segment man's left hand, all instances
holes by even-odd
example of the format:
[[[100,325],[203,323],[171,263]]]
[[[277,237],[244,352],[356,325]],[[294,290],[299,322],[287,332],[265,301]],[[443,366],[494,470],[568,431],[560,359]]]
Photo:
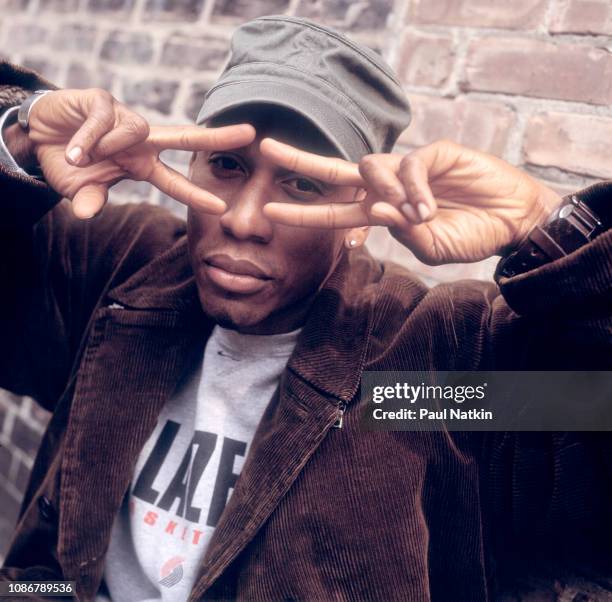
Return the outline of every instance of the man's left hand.
[[[262,153],[280,166],[334,185],[349,186],[365,190],[361,199],[351,203],[316,205],[268,203],[263,210],[269,218],[288,225],[316,227],[350,228],[368,225],[386,225],[395,238],[411,250],[423,262],[430,265],[478,261],[494,255],[505,255],[519,244],[534,226],[543,223],[561,199],[555,192],[527,174],[498,158],[448,141],[441,141],[422,147],[407,155],[393,154],[368,155],[357,164],[335,158],[323,157],[305,152],[271,139],[265,139],[261,144]]]

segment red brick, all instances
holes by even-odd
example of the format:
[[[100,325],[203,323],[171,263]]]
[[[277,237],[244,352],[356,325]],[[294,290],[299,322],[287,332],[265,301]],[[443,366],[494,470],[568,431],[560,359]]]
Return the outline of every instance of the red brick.
[[[173,35],[164,43],[161,59],[161,65],[176,68],[191,68],[198,71],[207,70],[218,70],[222,65],[228,55],[229,45],[226,39],[204,36],[193,37]]]
[[[158,79],[148,79],[140,81],[134,81],[133,78],[127,78],[123,80],[123,96],[126,103],[131,106],[143,106],[149,109],[155,110],[167,115],[171,113],[172,105],[175,99],[176,93],[179,87],[179,81],[169,81]]]
[[[365,0],[358,2],[347,0],[304,0],[298,3],[297,14],[334,27],[355,31],[370,30],[384,30],[387,20],[393,9],[394,0]],[[232,5],[234,14],[240,15],[241,20],[246,19],[243,12],[238,13],[236,7],[243,5],[249,5],[247,14],[252,13],[255,7],[260,10],[270,4],[270,0],[259,1],[245,0],[240,1],[232,0],[217,0],[215,7],[216,12],[218,4]]]
[[[79,6],[78,0],[41,0],[39,7],[39,11],[50,11],[62,13],[68,13],[73,12],[78,10]]]
[[[49,421],[51,417],[51,413],[39,405],[33,401],[30,412],[32,417],[36,423],[38,423],[41,427],[45,427]]]
[[[537,166],[556,167],[568,171],[603,178],[612,178],[612,163],[610,159],[610,140],[612,140],[612,118],[552,112],[545,112],[534,115],[528,122],[525,136],[523,149],[526,162]]]
[[[547,0],[514,0],[510,2],[506,0],[414,0],[411,4],[408,13],[408,22],[412,24],[424,24],[447,25],[475,27],[492,27],[516,29],[532,29],[541,23],[546,9]]]
[[[6,522],[10,524],[14,525],[18,514],[21,500],[16,499],[13,494],[2,486],[0,486],[0,507],[2,510],[0,517],[2,523]],[[4,544],[6,540],[1,542]]]
[[[34,56],[26,55],[20,62],[20,64],[25,67],[33,70],[52,82],[58,80],[60,69],[60,62],[54,62],[40,56]],[[49,56],[49,52],[44,53],[42,47],[40,51]]]
[[[28,0],[0,0],[0,11],[3,15],[9,13],[19,13],[23,11],[27,8],[28,4]]]
[[[555,12],[551,23],[550,30],[556,33],[572,33],[612,35],[612,5],[609,0],[570,0],[563,10]]]
[[[31,470],[22,460],[18,460],[17,471],[15,477],[15,485],[17,489],[20,493],[24,494],[28,484],[30,476]]]
[[[512,110],[501,104],[469,100],[460,98],[454,100],[418,95],[410,95],[409,98],[413,112],[411,125],[401,137],[400,143],[412,146],[421,146],[440,139],[447,139],[498,155],[503,155],[510,132],[515,122],[515,115]]]
[[[241,22],[245,21],[268,14],[278,14],[284,12],[287,8],[289,3],[288,0],[258,0],[256,3],[251,0],[217,0],[214,5],[213,14],[214,18],[218,16],[239,18]]]
[[[582,44],[558,44],[543,41],[517,38],[498,38],[488,37],[475,40],[470,45],[468,52],[465,80],[461,85],[465,90],[499,92],[528,96],[575,101],[606,105],[612,102],[612,54],[605,50]]]
[[[51,41],[51,45],[53,49],[73,52],[76,54],[86,53],[92,50],[94,45],[96,35],[96,31],[95,27],[79,24],[64,24],[56,32]]]
[[[0,475],[8,478],[10,471],[11,464],[12,460],[12,455],[10,451],[4,446],[0,444]]]
[[[4,562],[4,556],[6,553],[10,544],[13,534],[17,517],[17,512],[10,511],[10,515],[11,519],[9,521],[0,515],[0,563]]]
[[[213,85],[214,81],[199,81],[192,84],[190,90],[188,99],[182,108],[185,115],[191,122],[195,121],[203,104],[207,92]]]
[[[34,457],[39,447],[42,436],[37,430],[33,429],[31,425],[27,423],[19,417],[16,416],[11,436],[11,442],[29,455],[29,456]]]
[[[88,0],[86,9],[96,13],[106,13],[115,15],[132,10],[133,0]],[[53,1],[62,1],[60,0],[50,0]]]
[[[7,409],[4,405],[0,404],[0,433],[3,433],[5,428],[6,419],[7,413]],[[0,391],[0,400],[1,402],[5,395],[5,391]]]
[[[9,30],[8,35],[8,39],[10,39],[10,46],[13,51],[23,48],[27,49],[34,45],[44,45],[47,41],[48,35],[48,31],[44,28],[34,24],[19,24]]]
[[[104,60],[111,61],[122,64],[131,63],[141,64],[148,63],[151,59],[153,55],[153,43],[150,35],[142,33],[133,33],[116,30],[110,32],[103,44],[100,53],[100,57]]]
[[[143,15],[143,19],[150,19],[187,22],[193,21],[197,19],[202,11],[204,0],[147,0]],[[89,0],[94,4],[101,0]],[[123,0],[104,0],[110,2],[121,1]]]
[[[454,45],[451,37],[445,35],[429,34],[406,31],[402,38],[400,54],[400,66],[398,74],[402,82],[407,85],[439,87],[446,83],[452,72],[454,61]]]
[[[79,62],[71,62],[68,68],[66,79],[66,87],[73,88],[81,88],[98,87],[110,90],[113,84],[114,76],[112,71],[104,66],[98,66],[94,69],[89,68]]]

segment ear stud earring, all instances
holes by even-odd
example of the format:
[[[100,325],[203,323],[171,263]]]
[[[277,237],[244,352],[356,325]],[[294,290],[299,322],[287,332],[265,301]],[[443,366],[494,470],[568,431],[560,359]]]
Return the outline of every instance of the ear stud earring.
[[[357,244],[357,240],[353,239],[352,238],[349,242],[349,246],[352,248],[354,248]]]

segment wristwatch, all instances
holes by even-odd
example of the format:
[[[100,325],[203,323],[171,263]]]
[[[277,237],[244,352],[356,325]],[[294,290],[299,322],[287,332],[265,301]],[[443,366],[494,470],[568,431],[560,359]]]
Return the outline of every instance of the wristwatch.
[[[16,122],[18,107],[11,107],[0,116],[0,164],[9,171],[18,173],[25,176],[29,175],[20,167],[14,158],[6,145],[3,134],[5,128]]]
[[[52,90],[37,90],[32,94],[19,106],[9,108],[0,118],[0,164],[11,172],[15,172],[25,176],[29,176],[39,180],[43,179],[43,174],[39,167],[33,168],[26,171],[18,164],[6,145],[4,138],[4,129],[17,122],[24,131],[28,130],[31,111],[35,103]]]
[[[587,189],[581,193],[566,196],[544,225],[534,227],[526,238],[515,251],[500,261],[495,272],[494,278],[497,283],[502,277],[509,278],[528,271],[569,254],[589,242],[608,229],[612,220],[612,189],[609,184],[598,184]]]
[[[26,100],[19,106],[17,120],[22,129],[27,131],[29,127],[29,120],[31,111],[35,103],[39,101],[44,96],[53,90],[36,90],[33,94],[26,98]]]

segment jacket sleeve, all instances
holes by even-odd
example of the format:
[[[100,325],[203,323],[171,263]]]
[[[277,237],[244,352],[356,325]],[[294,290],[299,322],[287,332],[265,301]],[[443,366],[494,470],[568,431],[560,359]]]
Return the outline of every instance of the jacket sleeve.
[[[589,243],[566,256],[535,269],[511,278],[502,278],[499,284],[503,299],[512,312],[504,311],[500,302],[497,313],[492,316],[492,337],[498,336],[505,320],[520,316],[526,321],[541,340],[532,342],[541,357],[531,356],[530,369],[536,369],[535,363],[553,369],[612,369],[612,230],[608,230]],[[612,182],[600,184],[577,193],[578,197],[597,194],[599,203],[612,203]]]
[[[166,248],[184,232],[184,225],[166,210],[146,204],[107,205],[99,215],[87,221],[74,218],[69,200],[62,200],[42,182],[0,168],[0,277],[2,284],[0,299],[0,331],[3,335],[0,350],[0,386],[20,395],[28,395],[51,411],[67,385],[92,313],[109,288],[125,280],[162,249]],[[11,102],[26,95],[23,85],[31,90],[41,87],[41,81],[29,72],[0,63],[0,100]]]
[[[59,202],[60,197],[44,182],[9,171],[0,162],[0,209],[2,217],[0,221],[0,232],[18,226],[25,226],[33,224],[55,205]],[[12,107],[20,104],[29,94],[38,89],[55,89],[56,87],[33,72],[12,64],[0,59],[0,114]]]
[[[612,231],[607,231],[569,255],[512,278],[501,279],[498,286],[491,282],[461,281],[442,284],[428,290],[420,304],[408,313],[407,324],[419,317],[418,325],[409,329],[403,324],[397,329],[404,333],[402,358],[433,355],[435,367],[461,371],[531,371],[612,370]],[[483,509],[499,570],[514,569],[523,560],[562,558],[572,568],[583,565],[612,574],[612,513],[612,432],[545,432],[484,432],[481,462]],[[597,194],[608,195],[612,204],[612,183],[598,185]],[[593,188],[577,194],[593,194]]]
[[[612,230],[608,230],[590,242],[564,257],[510,278],[500,278],[499,285],[462,281],[437,287],[429,292],[440,289],[450,297],[453,306],[452,331],[465,335],[458,340],[463,340],[473,359],[471,370],[612,370]],[[597,194],[607,196],[612,205],[612,182],[597,185]],[[461,345],[454,345],[455,355],[461,354]],[[576,195],[593,194],[593,187]],[[443,316],[443,321],[452,320]]]
[[[612,505],[612,432],[508,432],[504,433],[487,433],[485,476],[499,559],[513,554],[513,561],[525,557],[527,550],[539,550],[542,558],[550,555],[560,557],[574,569],[584,569],[609,575],[612,570],[610,543],[612,536],[612,521],[609,509]],[[591,242],[562,258],[520,275],[499,280],[501,294],[491,296],[486,317],[488,335],[482,351],[482,362],[486,369],[513,370],[612,370],[612,231],[608,230]],[[612,183],[606,183],[576,194],[599,194],[612,204]]]

